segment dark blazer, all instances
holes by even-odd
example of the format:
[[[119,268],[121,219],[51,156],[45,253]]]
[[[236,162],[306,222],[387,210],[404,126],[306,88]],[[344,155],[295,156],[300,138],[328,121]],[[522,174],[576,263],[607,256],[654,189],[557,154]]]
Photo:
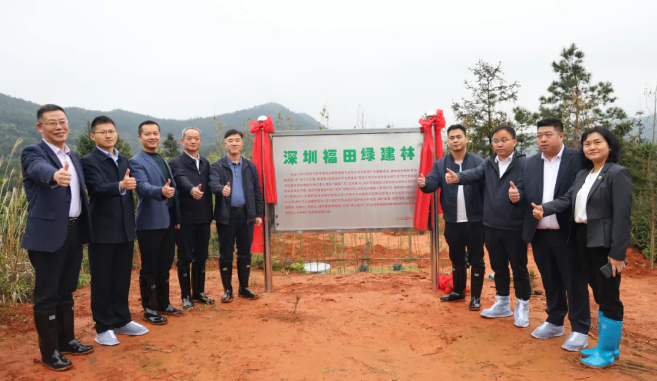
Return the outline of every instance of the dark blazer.
[[[174,225],[180,224],[180,212],[178,202],[178,192],[175,179],[171,178],[171,182],[170,186],[176,189],[176,193],[173,198],[174,208],[174,221],[170,221],[170,215],[167,204],[167,199],[162,193],[162,188],[168,180],[167,174],[162,174],[160,168],[153,158],[142,150],[129,160],[129,166],[131,170],[131,175],[137,180],[137,186],[136,190],[139,197],[136,216],[136,230],[150,230],[165,229],[169,227],[172,222]],[[165,160],[166,167],[170,169]]]
[[[227,197],[223,196],[222,191],[227,182],[233,182],[233,178],[228,157],[226,155],[211,165],[209,186],[213,194],[215,194],[215,208],[214,212],[216,223],[228,224],[230,215],[231,201],[232,194]],[[264,208],[258,174],[255,165],[249,159],[242,157],[243,186],[247,213],[247,223],[253,222],[256,217],[263,216]]]
[[[213,210],[212,193],[209,187],[210,162],[199,155],[199,170],[196,165],[196,161],[184,152],[179,156],[174,158],[169,162],[174,178],[179,190],[178,199],[180,207],[182,224],[210,224],[213,218]],[[200,200],[195,200],[191,195],[191,190],[201,184],[201,190],[204,194]]]
[[[603,247],[611,249],[608,256],[619,261],[625,259],[625,253],[631,242],[631,218],[633,185],[629,171],[624,167],[614,163],[607,163],[600,171],[589,193],[586,206],[587,218],[587,248]],[[571,217],[572,226],[574,226],[574,211],[577,196],[591,170],[585,169],[578,173],[575,182],[566,194],[553,201],[543,205],[545,217],[572,208]]]
[[[443,215],[446,222],[457,223],[457,202],[458,188],[459,184],[447,184],[445,181],[446,167],[457,173],[461,171],[458,164],[455,163],[453,156],[450,154],[435,162],[430,173],[425,178],[426,182],[425,187],[419,189],[425,193],[430,193],[434,192],[439,188],[441,189],[440,198],[440,203],[443,211]],[[468,222],[480,222],[483,218],[483,202],[484,182],[477,183],[479,184],[464,185],[463,191],[465,200],[466,211]],[[462,165],[462,171],[478,167],[483,161],[483,158],[471,153],[466,153]]]
[[[128,160],[124,155],[118,154],[118,168],[113,159],[95,147],[88,155],[81,159],[84,171],[86,184],[90,199],[89,205],[93,230],[92,243],[107,244],[115,244],[135,241],[135,221],[133,191],[124,189],[125,195],[121,195],[119,184],[125,176],[128,166]]]
[[[26,228],[22,242],[22,249],[46,252],[55,252],[63,246],[67,236],[69,213],[71,198],[71,187],[59,187],[53,180],[54,173],[62,167],[61,162],[44,140],[40,142],[26,147],[22,150],[21,159],[23,182],[28,204],[28,216]],[[85,187],[85,179],[82,165],[76,153],[71,150],[70,157],[77,174],[80,184],[81,213],[78,221],[81,231],[81,238],[83,243],[89,243],[91,234],[91,227]]]
[[[526,159],[524,163],[524,177],[523,182],[527,207],[526,207],[523,230],[523,238],[525,242],[530,243],[534,236],[539,221],[533,217],[533,210],[531,203],[538,205],[542,204],[543,200],[544,180],[544,161],[542,158],[542,153],[539,153]],[[559,166],[554,195],[555,199],[564,195],[574,183],[577,173],[583,169],[579,151],[565,145]],[[570,219],[572,212],[571,207],[557,214],[557,221],[560,228],[559,233],[564,244],[568,239],[570,223]]]
[[[523,183],[523,170],[524,156],[514,153],[512,160],[502,177],[499,176],[499,167],[495,160],[498,156],[494,155],[475,168],[458,173],[459,180],[457,184],[464,185],[480,182],[485,183],[483,217],[484,226],[506,230],[522,230],[523,224],[525,207]],[[510,181],[514,182],[520,193],[520,200],[514,204],[510,201],[508,193],[510,186]]]

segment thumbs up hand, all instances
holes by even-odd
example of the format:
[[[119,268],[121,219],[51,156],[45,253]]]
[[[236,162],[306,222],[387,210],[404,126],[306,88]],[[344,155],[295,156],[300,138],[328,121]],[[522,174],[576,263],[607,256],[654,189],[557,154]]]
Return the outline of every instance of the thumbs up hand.
[[[174,188],[170,186],[171,182],[171,179],[168,179],[167,183],[162,187],[162,194],[167,198],[172,198],[175,194],[175,190]]]
[[[544,209],[542,205],[537,205],[533,203],[531,203],[531,204],[533,208],[533,215],[536,219],[540,220],[543,218],[544,214]]]
[[[448,167],[447,170],[448,171],[445,176],[445,179],[447,184],[450,184],[458,182],[458,175],[450,169]]]
[[[190,193],[191,193],[191,196],[196,200],[200,200],[203,196],[204,192],[201,191],[201,189],[202,185],[200,183],[197,187],[193,187]]]
[[[509,192],[509,196],[510,200],[514,203],[518,202],[520,199],[520,195],[518,190],[514,183],[511,180],[510,185]]]
[[[121,190],[132,190],[136,189],[136,184],[137,186],[136,179],[131,177],[130,176],[130,169],[127,169],[126,173],[123,180],[119,183],[119,186]]]
[[[227,182],[226,186],[223,189],[222,194],[225,198],[226,197],[230,196],[231,193],[230,182]]]
[[[59,186],[64,187],[68,187],[71,181],[72,176],[70,172],[68,172],[69,167],[69,163],[67,160],[64,164],[64,166],[54,173],[53,178],[53,179]]]
[[[425,187],[426,183],[426,179],[421,172],[420,175],[417,180],[418,187],[422,188]]]

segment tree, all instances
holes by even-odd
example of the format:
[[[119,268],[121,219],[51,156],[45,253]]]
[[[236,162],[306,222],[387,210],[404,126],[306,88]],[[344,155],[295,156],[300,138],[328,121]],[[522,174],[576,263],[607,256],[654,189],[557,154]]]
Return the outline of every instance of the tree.
[[[168,133],[166,138],[164,142],[161,154],[167,162],[176,157],[180,155],[179,144],[177,140],[174,137],[172,133]]]
[[[87,120],[85,130],[81,134],[77,136],[76,141],[76,152],[80,158],[84,157],[89,153],[96,147],[96,143],[90,136],[92,133],[91,126],[91,122]],[[117,140],[115,146],[118,152],[129,158],[132,156],[129,144],[123,140],[120,136],[117,136]]]
[[[547,88],[550,95],[540,97],[540,112],[543,117],[553,117],[560,118],[563,122],[566,136],[565,140],[571,147],[578,147],[581,133],[588,128],[598,125],[611,129],[616,129],[616,133],[622,137],[631,131],[629,125],[617,122],[627,119],[627,115],[621,108],[610,106],[616,101],[612,84],[607,82],[592,83],[591,74],[583,66],[585,54],[574,43],[562,50],[560,62],[552,62],[552,67],[558,78]]]
[[[467,129],[470,142],[469,151],[485,157],[493,154],[492,145],[492,132],[499,124],[507,121],[507,114],[499,109],[500,105],[506,102],[516,102],[517,94],[520,85],[517,81],[509,84],[503,77],[504,73],[501,69],[501,62],[494,66],[481,60],[470,70],[475,76],[475,82],[465,81],[466,89],[471,92],[471,100],[463,99],[461,103],[453,103],[452,108],[458,119],[462,120]]]
[[[540,117],[540,114],[536,112],[532,112],[524,108],[518,106],[513,108],[514,117],[514,121],[513,125],[516,130],[516,135],[518,142],[516,149],[521,154],[526,154],[529,147],[533,146],[536,141],[536,123]]]

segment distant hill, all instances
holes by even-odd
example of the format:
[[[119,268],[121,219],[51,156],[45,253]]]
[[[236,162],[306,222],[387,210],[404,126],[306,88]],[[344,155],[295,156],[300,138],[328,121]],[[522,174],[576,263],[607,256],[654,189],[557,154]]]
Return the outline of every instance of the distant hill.
[[[137,152],[140,146],[137,137],[137,129],[139,124],[146,120],[153,120],[160,124],[162,136],[172,132],[178,140],[182,130],[186,127],[197,127],[202,131],[203,147],[203,153],[208,152],[215,139],[216,131],[219,121],[226,125],[226,129],[233,128],[240,130],[247,126],[249,120],[255,120],[262,115],[271,115],[278,130],[290,129],[313,130],[318,129],[318,122],[308,114],[302,113],[296,113],[279,104],[273,103],[268,103],[247,109],[211,117],[195,118],[184,120],[165,119],[118,109],[110,111],[98,111],[62,105],[66,110],[70,128],[69,138],[70,146],[74,146],[74,140],[84,129],[87,122],[100,115],[107,115],[115,121],[119,135],[129,143],[133,154]],[[36,128],[36,112],[41,105],[6,95],[0,93],[0,156],[8,154],[17,138],[22,137],[24,141],[23,146],[37,142],[41,137]],[[281,115],[281,123],[277,123],[279,111]]]

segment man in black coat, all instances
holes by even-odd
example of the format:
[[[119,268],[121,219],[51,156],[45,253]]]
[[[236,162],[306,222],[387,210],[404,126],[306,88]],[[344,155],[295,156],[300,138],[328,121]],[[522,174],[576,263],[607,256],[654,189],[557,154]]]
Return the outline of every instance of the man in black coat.
[[[238,296],[251,300],[257,299],[258,295],[250,291],[248,287],[251,259],[251,247],[253,239],[254,224],[259,226],[262,222],[264,208],[258,174],[255,165],[249,160],[241,156],[241,151],[243,147],[243,133],[232,128],[225,133],[224,142],[227,155],[212,164],[210,172],[210,181],[209,186],[215,197],[215,217],[220,247],[220,255],[219,259],[220,271],[225,293],[222,297],[222,303],[231,302],[233,298],[232,281],[233,250],[237,246],[237,265],[239,284],[239,291]]]
[[[181,142],[184,148],[183,154],[172,159],[169,163],[175,181],[178,186],[179,192],[178,196],[181,214],[181,223],[180,228],[177,232],[177,266],[183,304],[184,308],[194,307],[193,300],[211,305],[215,301],[204,293],[206,263],[208,256],[210,233],[210,225],[213,217],[212,192],[207,192],[209,180],[210,164],[206,159],[200,156],[199,151],[201,144],[200,130],[193,128],[183,129]],[[190,262],[192,267],[191,283],[193,292],[190,292]]]
[[[72,294],[77,288],[83,253],[83,244],[88,243],[91,233],[91,228],[82,165],[76,154],[66,145],[69,129],[68,121],[64,108],[48,103],[37,110],[37,127],[43,138],[41,142],[25,147],[21,155],[23,183],[28,204],[28,218],[21,246],[28,251],[29,259],[35,270],[34,313],[35,326],[38,334],[42,365],[58,372],[69,369],[74,365],[62,354],[87,354],[93,352],[93,347],[81,344],[75,337],[74,326],[74,303]]]
[[[574,239],[569,240],[570,222],[572,211],[570,207],[560,213],[546,217],[539,221],[533,217],[531,204],[545,204],[564,195],[574,183],[577,174],[583,167],[578,151],[564,145],[563,140],[564,134],[561,120],[554,118],[547,118],[537,122],[537,143],[541,152],[525,160],[524,165],[524,188],[527,208],[525,214],[523,233],[523,239],[532,245],[534,259],[539,270],[545,291],[548,318],[544,323],[533,331],[532,336],[541,339],[547,339],[564,335],[564,319],[568,313],[573,332],[561,347],[569,351],[578,351],[586,347],[590,323],[589,293],[582,258],[575,245]]]
[[[136,187],[136,180],[130,176],[127,158],[119,153],[115,146],[118,137],[114,121],[106,116],[98,116],[91,123],[91,137],[96,143],[96,147],[81,160],[84,171],[86,184],[90,198],[90,209],[93,233],[88,252],[91,275],[91,308],[97,334],[95,341],[102,345],[114,345],[119,344],[116,334],[138,336],[149,332],[144,326],[132,321],[128,301],[131,277],[135,235],[135,221],[133,191]]]
[[[465,301],[465,292],[467,280],[466,246],[469,254],[469,263],[472,267],[471,274],[471,297],[470,310],[479,310],[485,270],[484,255],[483,194],[483,182],[469,185],[449,185],[445,183],[446,168],[459,172],[478,167],[484,160],[478,156],[467,152],[468,137],[464,126],[458,124],[450,126],[447,130],[450,154],[436,161],[433,166],[431,173],[425,177],[421,173],[418,179],[418,188],[425,193],[434,192],[440,188],[440,203],[444,214],[445,226],[444,236],[449,247],[449,254],[452,265],[454,290],[449,294],[441,297],[441,301]]]

